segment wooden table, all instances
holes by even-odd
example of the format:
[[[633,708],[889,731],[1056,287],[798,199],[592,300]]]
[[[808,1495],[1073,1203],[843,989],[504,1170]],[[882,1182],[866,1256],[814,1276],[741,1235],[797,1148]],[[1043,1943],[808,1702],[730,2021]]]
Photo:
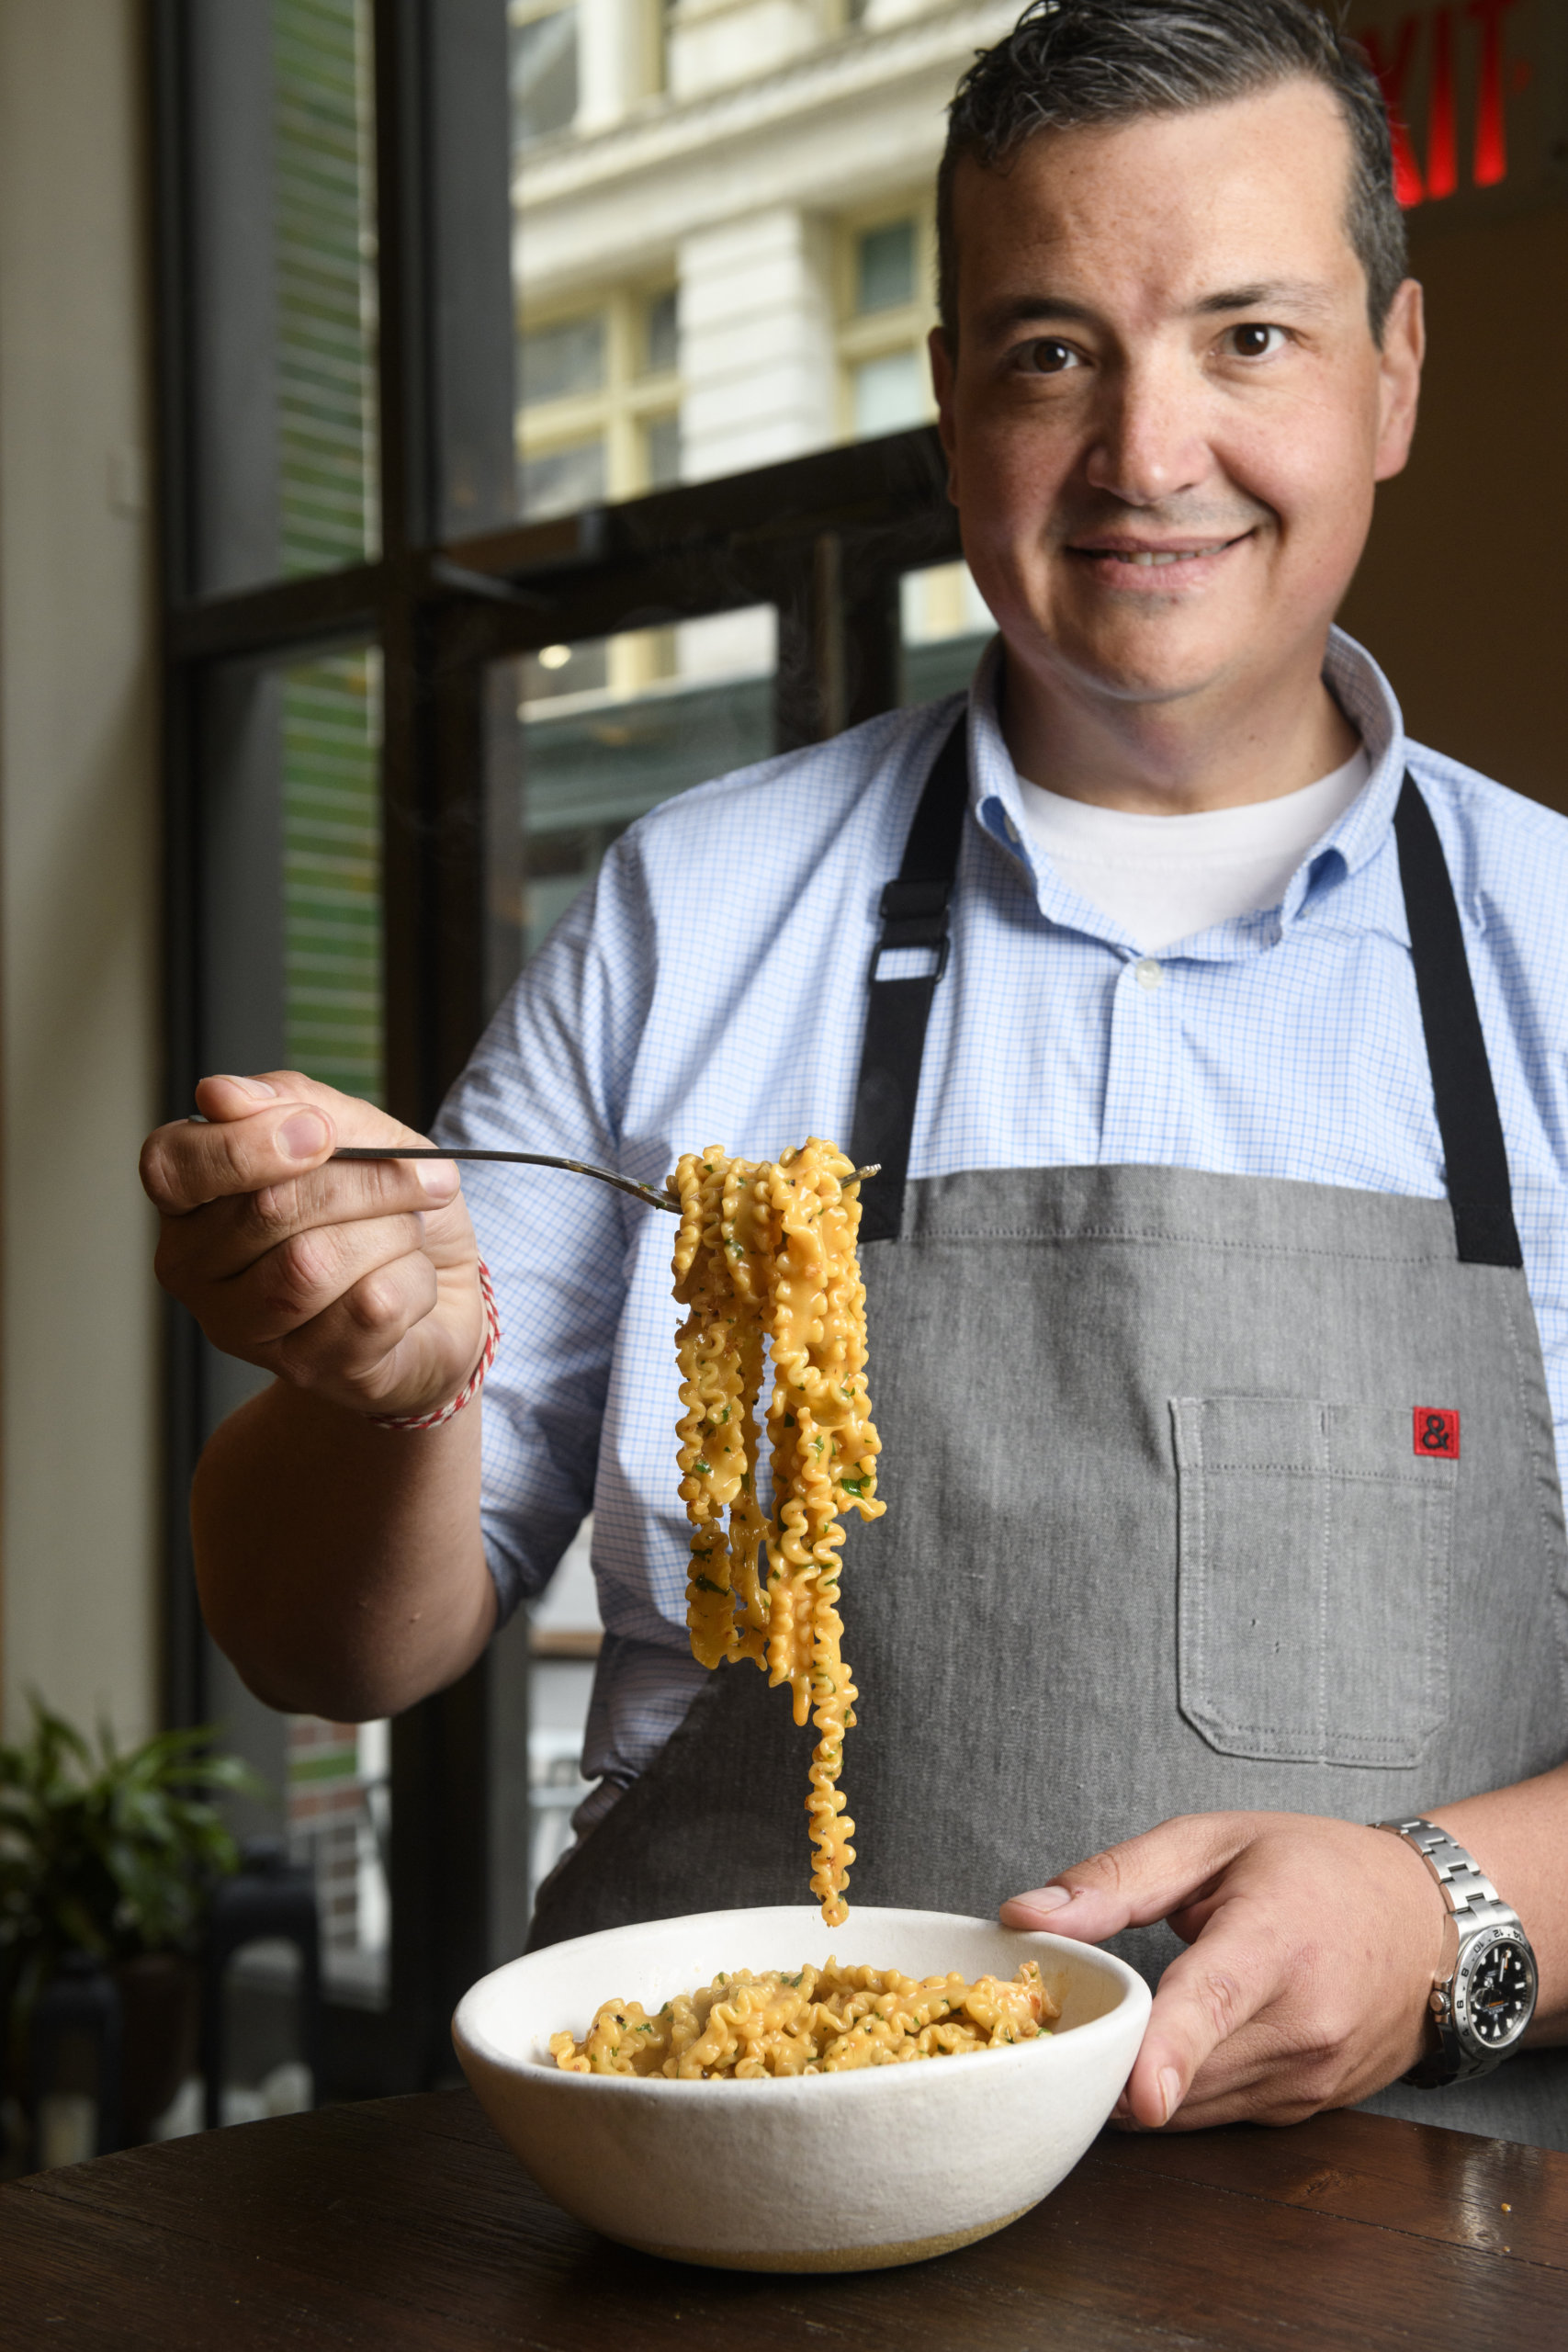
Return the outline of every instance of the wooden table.
[[[1285,2132],[1247,2127],[1191,2135],[1103,2138],[1054,2197],[999,2235],[933,2263],[864,2275],[773,2278],[666,2264],[612,2246],[554,2209],[502,2147],[467,2091],[350,2106],[201,2135],[39,2176],[0,2189],[0,2346],[25,2352],[53,2344],[79,2352],[253,2352],[253,2347],[370,2346],[384,2352],[459,2352],[512,2345],[536,2352],[705,2352],[714,2347],[967,2352],[1123,2352],[1123,2347],[1271,2347],[1535,2352],[1568,2344],[1568,2156],[1353,2114],[1325,2116]]]

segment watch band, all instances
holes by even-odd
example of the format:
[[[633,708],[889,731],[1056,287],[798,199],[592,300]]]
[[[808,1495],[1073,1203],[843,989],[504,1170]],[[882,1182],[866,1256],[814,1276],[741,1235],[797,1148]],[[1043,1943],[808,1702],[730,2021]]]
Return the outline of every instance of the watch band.
[[[1422,1855],[1438,1883],[1462,1933],[1478,1928],[1517,1924],[1517,1915],[1505,1903],[1471,1855],[1444,1830],[1420,1816],[1405,1820],[1380,1822],[1377,1826],[1403,1838]]]
[[[1403,2079],[1422,2087],[1438,2087],[1490,2072],[1506,2052],[1483,2052],[1461,2033],[1455,2017],[1454,1993],[1466,1949],[1478,1936],[1492,1928],[1510,1931],[1529,1949],[1517,1913],[1503,1900],[1472,1855],[1445,1831],[1423,1817],[1381,1821],[1371,1826],[1400,1837],[1419,1853],[1438,1883],[1458,1933],[1453,1965],[1446,1977],[1436,1979],[1430,2002],[1438,2042]]]

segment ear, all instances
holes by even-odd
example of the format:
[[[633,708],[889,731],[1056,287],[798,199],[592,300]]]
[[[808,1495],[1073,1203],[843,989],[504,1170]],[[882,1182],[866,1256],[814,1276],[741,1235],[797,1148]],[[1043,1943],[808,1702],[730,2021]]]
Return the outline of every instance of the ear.
[[[1416,424],[1426,341],[1422,288],[1416,280],[1406,278],[1396,292],[1387,318],[1379,362],[1379,424],[1373,479],[1382,481],[1400,473],[1407,461]]]
[[[927,339],[934,396],[937,403],[939,434],[948,466],[947,495],[951,503],[959,504],[956,429],[954,413],[956,363],[944,328],[940,325],[931,329]]]

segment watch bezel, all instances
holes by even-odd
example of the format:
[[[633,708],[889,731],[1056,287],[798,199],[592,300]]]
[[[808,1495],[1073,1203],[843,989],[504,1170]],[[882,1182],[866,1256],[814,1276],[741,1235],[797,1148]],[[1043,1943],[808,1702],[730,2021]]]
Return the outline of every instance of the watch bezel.
[[[1463,1941],[1451,1979],[1449,2011],[1450,2024],[1468,2056],[1492,2064],[1511,2052],[1531,2023],[1539,1995],[1539,1971],[1529,1941],[1520,1926],[1499,1924],[1481,1929]],[[1470,1995],[1476,1970],[1486,1955],[1503,1944],[1512,1947],[1519,1956],[1529,1975],[1529,1999],[1520,2018],[1502,2040],[1486,2040],[1477,2032],[1472,2019]]]

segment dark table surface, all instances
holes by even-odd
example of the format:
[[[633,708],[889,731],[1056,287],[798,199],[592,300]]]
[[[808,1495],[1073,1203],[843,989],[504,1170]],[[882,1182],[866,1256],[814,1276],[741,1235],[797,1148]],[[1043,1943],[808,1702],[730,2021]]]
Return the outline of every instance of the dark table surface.
[[[39,2176],[0,2188],[0,2347],[15,2352],[60,2344],[73,2352],[251,2352],[251,2347],[366,2346],[389,2352],[437,2352],[515,2345],[532,2352],[826,2346],[1119,2352],[1121,2347],[1276,2347],[1534,2352],[1568,2344],[1568,2156],[1346,2112],[1279,2132],[1248,2127],[1173,2137],[1104,2136],[1053,2197],[998,2236],[924,2266],[858,2275],[771,2278],[671,2265],[614,2246],[558,2211],[503,2149],[467,2091],[344,2107],[200,2135]]]

